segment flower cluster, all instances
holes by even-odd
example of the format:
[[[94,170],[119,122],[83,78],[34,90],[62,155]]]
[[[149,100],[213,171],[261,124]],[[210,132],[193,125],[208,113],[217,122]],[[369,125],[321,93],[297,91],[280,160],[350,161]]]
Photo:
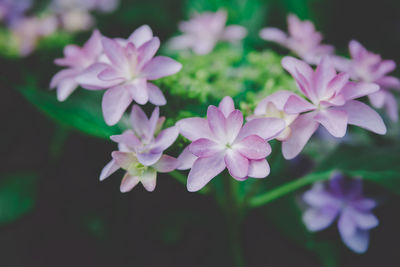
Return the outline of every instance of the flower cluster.
[[[378,219],[372,214],[371,210],[376,207],[377,203],[372,199],[363,196],[362,179],[347,179],[340,173],[335,173],[327,184],[317,183],[310,190],[305,192],[303,196],[304,202],[309,206],[303,216],[304,225],[311,231],[319,231],[329,227],[338,217],[338,227],[340,235],[343,241],[349,248],[358,253],[363,253],[367,250],[369,242],[369,230],[379,225]]]

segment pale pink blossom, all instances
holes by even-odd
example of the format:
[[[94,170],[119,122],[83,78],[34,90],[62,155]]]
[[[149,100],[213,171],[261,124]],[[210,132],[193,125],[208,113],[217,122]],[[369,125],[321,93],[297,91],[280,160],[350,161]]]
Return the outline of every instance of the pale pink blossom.
[[[277,43],[293,52],[303,60],[310,64],[318,64],[322,56],[333,54],[334,50],[333,46],[321,44],[322,38],[322,34],[316,31],[312,21],[301,21],[294,15],[292,14],[288,16],[288,34],[279,29],[270,27],[262,29],[260,32],[260,37],[265,40]]]
[[[102,42],[104,55],[98,63],[93,64],[79,75],[76,80],[83,88],[91,90],[98,90],[107,89],[103,97],[102,104],[103,115],[107,124],[112,125],[116,124],[121,118],[124,112],[133,101],[141,105],[145,104],[149,101],[155,105],[162,105],[166,104],[166,100],[160,89],[149,81],[154,80],[177,73],[181,69],[182,65],[169,57],[159,56],[154,57],[160,45],[159,37],[153,37],[153,33],[149,26],[144,25],[133,32],[127,40],[102,38]]]
[[[55,63],[60,66],[64,66],[68,68],[62,70],[55,74],[51,81],[50,86],[52,88],[57,88],[57,97],[59,101],[64,101],[78,87],[78,82],[74,79],[83,72],[86,68],[95,63],[98,62],[99,58],[102,54],[103,50],[101,40],[101,35],[99,31],[95,30],[89,40],[81,47],[74,45],[69,45],[65,47],[64,52],[64,58],[55,59]]]
[[[335,137],[342,137],[346,134],[347,124],[356,125],[379,134],[386,134],[386,128],[380,116],[371,108],[367,105],[355,99],[377,92],[379,88],[377,84],[360,82],[360,83],[349,82],[349,75],[346,73],[337,74],[333,65],[329,57],[324,57],[314,72],[312,68],[303,61],[290,57],[285,57],[282,61],[283,67],[295,78],[298,87],[307,99],[307,100],[297,95],[291,95],[288,99],[284,107],[284,111],[288,114],[301,114],[297,118],[291,125],[292,134],[288,139],[283,142],[282,150],[283,154],[286,159],[291,159],[298,155],[320,124],[326,128],[329,133]]]
[[[237,25],[226,26],[227,14],[225,11],[221,10],[215,13],[211,12],[208,12],[197,14],[189,21],[181,22],[179,25],[179,29],[183,34],[171,39],[169,44],[171,49],[179,50],[184,49],[192,49],[197,54],[206,54],[210,53],[218,42],[221,41],[236,42],[242,40],[247,35],[247,31],[244,27]]]
[[[348,72],[354,81],[373,82],[379,85],[381,89],[377,92],[368,96],[372,105],[377,108],[384,108],[392,120],[397,121],[398,119],[398,105],[393,93],[390,89],[400,91],[400,80],[393,76],[387,75],[396,69],[396,63],[392,60],[383,60],[380,55],[371,52],[365,49],[359,42],[352,40],[349,44],[349,48],[351,59],[349,60],[343,59],[336,64],[338,69]]]
[[[184,169],[191,168],[188,178],[187,185],[188,190],[192,192],[197,191],[204,187],[208,182],[227,168],[231,176],[237,180],[241,181],[247,179],[248,177],[261,178],[268,176],[270,169],[268,164],[265,158],[271,153],[271,148],[266,140],[269,140],[279,135],[285,129],[285,123],[281,119],[273,118],[261,118],[255,119],[243,125],[243,116],[241,112],[234,108],[233,100],[229,97],[225,97],[221,102],[218,108],[212,105],[208,107],[207,115],[207,119],[199,118],[189,118],[181,120],[176,124],[179,126],[181,134],[192,142],[184,151],[178,159],[183,160],[180,165],[179,169]],[[195,155],[190,157],[189,153]]]
[[[111,136],[112,140],[118,143],[119,147],[119,151],[112,152],[112,160],[103,169],[100,176],[100,181],[104,180],[121,167],[126,171],[120,187],[121,192],[128,192],[140,182],[141,182],[147,191],[154,191],[156,183],[157,172],[170,172],[178,167],[179,162],[176,158],[163,154],[164,150],[171,146],[179,135],[179,128],[175,126],[160,131],[165,117],[159,117],[159,109],[157,106],[149,119],[139,106],[134,104],[131,115],[131,119],[133,130],[128,130],[120,135]]]

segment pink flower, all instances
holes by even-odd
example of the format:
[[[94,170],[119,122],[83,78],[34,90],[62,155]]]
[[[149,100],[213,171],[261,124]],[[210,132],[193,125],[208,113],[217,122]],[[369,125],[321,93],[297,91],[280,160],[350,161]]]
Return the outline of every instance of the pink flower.
[[[78,46],[74,45],[69,45],[65,47],[64,52],[64,58],[55,59],[55,63],[60,66],[65,66],[69,68],[62,70],[55,74],[51,81],[50,86],[52,88],[57,88],[57,97],[59,101],[64,101],[78,86],[78,82],[74,79],[79,75],[88,67],[94,63],[96,63],[103,51],[101,40],[101,35],[99,31],[95,30],[90,38],[84,45],[82,48]]]
[[[113,125],[117,123],[133,100],[139,104],[144,104],[149,101],[156,105],[164,105],[166,102],[165,98],[160,89],[148,81],[157,79],[174,74],[182,68],[181,64],[170,58],[161,56],[154,57],[160,45],[159,37],[153,37],[153,34],[149,26],[144,25],[133,32],[131,36],[127,40],[115,39],[115,40],[103,37],[102,42],[104,53],[104,58],[99,62],[92,65],[79,75],[76,80],[83,88],[94,90],[108,89],[103,96],[102,105],[103,113],[105,120],[108,125]]]
[[[287,140],[291,134],[291,130],[290,126],[293,122],[298,116],[298,114],[289,114],[284,111],[284,107],[286,103],[290,96],[295,95],[294,93],[289,91],[281,90],[270,95],[260,101],[255,110],[253,115],[247,118],[248,121],[259,118],[279,118],[284,121],[286,126],[279,136],[276,137],[277,140],[282,141]]]
[[[397,121],[398,119],[398,108],[396,100],[390,89],[400,90],[400,81],[398,78],[387,75],[396,68],[396,63],[392,60],[383,60],[380,55],[372,53],[364,48],[359,42],[353,40],[349,43],[349,47],[351,58],[351,60],[342,60],[341,64],[337,64],[338,69],[349,72],[351,78],[357,81],[370,82],[374,82],[380,86],[381,90],[368,96],[372,105],[377,108],[384,108],[392,120]]]
[[[288,16],[288,29],[289,35],[277,28],[265,28],[260,31],[260,37],[265,40],[275,42],[285,47],[293,52],[302,59],[310,64],[318,64],[322,56],[333,54],[334,50],[333,46],[321,44],[322,37],[321,33],[315,31],[315,28],[311,21],[301,21],[294,15],[292,14]]]
[[[195,155],[187,158],[179,157],[185,161],[181,163],[180,169],[191,168],[188,178],[187,185],[188,190],[192,192],[197,191],[204,187],[210,180],[219,174],[226,168],[232,177],[240,181],[247,179],[247,177],[262,178],[266,177],[270,171],[269,166],[265,158],[271,153],[271,148],[266,140],[272,139],[280,134],[285,126],[284,122],[280,119],[274,118],[263,118],[255,119],[247,123],[243,127],[243,116],[241,112],[234,108],[233,100],[229,97],[225,97],[220,103],[218,108],[214,106],[209,106],[207,114],[207,119],[199,118],[189,118],[181,120],[176,124],[179,126],[181,134],[192,142],[185,150],[182,154],[186,156],[190,153]]]
[[[365,104],[354,99],[374,93],[379,90],[379,86],[372,83],[356,83],[348,81],[349,77],[348,73],[343,73],[337,74],[332,63],[328,57],[324,57],[314,72],[312,68],[304,62],[292,57],[285,57],[282,61],[283,66],[295,79],[300,90],[309,101],[308,101],[297,95],[291,95],[288,99],[284,107],[284,111],[289,114],[298,114],[302,113],[291,125],[292,134],[289,139],[285,140],[282,147],[284,158],[291,159],[298,155],[320,124],[324,126],[330,134],[336,137],[343,137],[346,132],[348,124],[359,126],[379,134],[386,134],[386,128],[380,116],[371,108]]]
[[[172,38],[170,42],[170,47],[175,50],[186,49],[192,49],[197,54],[206,54],[210,53],[219,41],[224,41],[235,42],[241,40],[247,35],[247,31],[244,27],[237,25],[231,25],[226,27],[227,15],[225,11],[221,10],[215,13],[211,12],[207,12],[195,15],[191,20],[179,23],[179,28],[183,33],[183,35]]]
[[[177,159],[167,155],[163,155],[163,151],[170,147],[176,139],[179,133],[178,127],[174,126],[163,130],[159,133],[165,118],[159,118],[159,109],[157,106],[149,119],[139,106],[134,104],[131,115],[131,119],[133,130],[128,130],[120,135],[111,136],[111,139],[119,144],[119,151],[112,152],[112,160],[103,169],[100,176],[100,181],[105,179],[120,168],[127,171],[121,183],[121,192],[128,192],[141,181],[147,191],[153,191],[156,185],[156,180],[157,172],[169,172],[177,168],[179,163]],[[159,132],[156,138],[157,131]]]

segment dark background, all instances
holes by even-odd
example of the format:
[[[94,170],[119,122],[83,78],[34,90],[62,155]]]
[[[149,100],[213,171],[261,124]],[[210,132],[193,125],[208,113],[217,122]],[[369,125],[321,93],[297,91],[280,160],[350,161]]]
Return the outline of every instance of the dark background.
[[[32,212],[12,223],[0,226],[0,266],[213,266],[232,266],[228,248],[224,217],[212,197],[187,192],[185,187],[167,176],[159,176],[155,192],[149,194],[140,185],[128,194],[120,194],[119,189],[121,171],[102,183],[98,181],[99,172],[110,159],[110,153],[116,148],[113,143],[83,135],[74,131],[65,131],[35,109],[14,89],[4,84],[1,89],[3,93],[0,98],[1,130],[1,174],[17,172],[34,172],[38,174],[35,206]],[[266,10],[264,25],[268,25],[286,29],[286,14],[291,11],[304,18],[312,18],[325,37],[325,42],[334,44],[340,53],[346,53],[348,40],[357,39],[368,48],[400,63],[400,2],[395,0],[366,1],[348,0],[322,1],[298,1],[305,4],[286,4],[293,1],[272,1]],[[274,224],[269,221],[263,209],[251,211],[242,226],[240,237],[248,266],[322,266],[318,259],[311,251],[280,233]],[[382,224],[372,231],[370,247],[367,253],[361,256],[351,252],[340,243],[337,230],[333,227],[320,234],[320,238],[336,240],[340,251],[340,266],[399,266],[400,218],[398,214],[398,199],[389,198],[375,211]],[[164,40],[176,32],[176,23],[185,16],[183,1],[148,0],[144,1],[121,1],[123,6],[128,2],[135,8],[122,11],[118,15],[100,16],[99,27],[105,34],[125,36],[142,23],[148,23]],[[44,62],[35,54],[17,63],[1,62],[1,73],[7,73],[9,79],[18,83],[20,79],[19,63],[34,73],[38,68],[51,70],[46,75],[50,78],[53,74],[52,62]],[[56,57],[62,55],[59,51],[50,51]]]

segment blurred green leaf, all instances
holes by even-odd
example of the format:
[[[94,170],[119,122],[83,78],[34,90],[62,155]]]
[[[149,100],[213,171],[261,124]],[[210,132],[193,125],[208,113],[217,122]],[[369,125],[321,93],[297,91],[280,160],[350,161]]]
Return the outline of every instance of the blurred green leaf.
[[[109,139],[110,135],[119,134],[127,127],[127,119],[123,118],[116,126],[110,127],[104,121],[101,109],[101,100],[102,92],[92,91],[78,90],[64,102],[57,101],[55,92],[48,92],[38,89],[35,83],[31,81],[25,86],[18,87],[18,89],[27,100],[52,119],[64,126],[78,130],[86,134],[101,138]]]
[[[34,208],[35,202],[35,189],[37,178],[35,174],[29,173],[18,173],[20,174],[3,175],[0,180],[0,224],[10,223],[18,219],[24,215],[28,213]]]

